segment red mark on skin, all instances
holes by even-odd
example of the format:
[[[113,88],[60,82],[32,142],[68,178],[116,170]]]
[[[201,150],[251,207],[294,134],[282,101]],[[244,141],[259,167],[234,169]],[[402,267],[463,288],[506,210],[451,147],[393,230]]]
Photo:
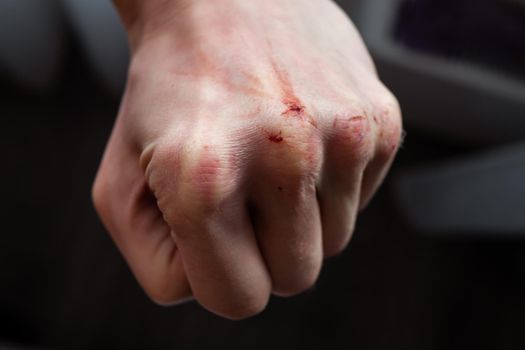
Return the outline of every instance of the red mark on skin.
[[[277,187],[277,188],[279,192],[282,192],[283,190],[284,189],[280,186]]]
[[[369,129],[368,121],[365,117],[361,116],[354,116],[350,117],[340,118],[335,118],[333,124],[333,128],[337,130],[347,130],[350,132],[344,132],[342,138],[347,140],[352,139],[359,143],[363,141]]]
[[[391,148],[391,152],[394,153],[399,149],[403,142],[405,135],[405,134],[402,130],[401,131],[399,126],[396,126],[392,128],[392,132],[389,139],[390,144]]]
[[[282,103],[287,107],[282,113],[283,116],[292,117],[299,117],[306,120],[308,116],[305,111],[305,106],[296,95],[288,74],[282,69],[273,61],[272,62],[273,70],[275,71],[278,81],[282,91],[283,96]],[[315,124],[310,118],[308,118],[310,123]]]
[[[203,146],[203,151],[200,158],[192,172],[191,179],[199,193],[205,198],[210,199],[214,194],[216,188],[217,182],[223,167],[219,158],[211,154],[210,155],[209,147]]]
[[[292,103],[289,107],[289,111],[291,111],[299,113],[303,111],[304,107],[302,106],[297,105]]]
[[[287,109],[282,113],[283,116],[300,117],[304,114],[305,107],[301,104],[299,100],[297,99],[296,99],[287,98],[283,100],[283,104],[287,105]]]
[[[219,159],[215,159],[204,157],[198,164],[196,168],[195,179],[199,184],[204,184],[213,183],[219,174],[220,167],[220,163]]]
[[[403,137],[403,133],[401,129],[401,125],[393,118],[392,113],[394,114],[395,106],[386,106],[379,112],[378,117],[380,121],[381,125],[381,130],[379,136],[384,145],[385,150],[391,154],[396,152],[399,148],[402,142]]]
[[[279,135],[275,135],[273,134],[268,136],[268,140],[275,143],[281,143],[283,140],[283,136],[282,138],[281,133],[277,134]]]

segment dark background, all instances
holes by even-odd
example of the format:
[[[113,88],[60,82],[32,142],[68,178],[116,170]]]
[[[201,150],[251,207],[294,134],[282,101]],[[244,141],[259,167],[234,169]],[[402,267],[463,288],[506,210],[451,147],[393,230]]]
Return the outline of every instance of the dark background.
[[[191,349],[212,348],[264,349],[329,348],[374,349],[525,349],[525,241],[509,239],[425,235],[408,227],[398,212],[391,184],[399,169],[478,150],[414,132],[407,126],[408,136],[391,175],[371,205],[360,217],[353,240],[342,256],[327,261],[316,287],[300,296],[289,299],[273,298],[265,312],[247,321],[231,322],[213,315],[193,303],[171,308],[158,307],[147,299],[96,216],[90,200],[90,188],[118,107],[118,98],[106,95],[93,77],[78,48],[74,44],[69,47],[59,83],[52,91],[44,93],[29,92],[18,88],[4,74],[0,80],[1,136],[0,140],[1,174],[0,295],[0,343],[63,349]]]

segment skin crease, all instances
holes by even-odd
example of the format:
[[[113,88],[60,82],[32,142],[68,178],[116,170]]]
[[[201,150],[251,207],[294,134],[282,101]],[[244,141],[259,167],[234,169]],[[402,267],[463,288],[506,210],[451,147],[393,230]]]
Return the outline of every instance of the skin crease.
[[[270,295],[291,296],[310,288],[316,281],[324,258],[339,254],[349,243],[358,210],[366,205],[384,178],[398,148],[402,128],[400,111],[396,99],[379,81],[373,64],[356,30],[343,12],[330,0],[202,0],[186,1],[154,0],[146,2],[121,0],[115,2],[128,32],[132,53],[127,85],[116,122],[93,187],[94,203],[101,218],[146,293],[157,303],[169,305],[193,298],[210,311],[229,319],[241,319],[255,315],[264,309]]]

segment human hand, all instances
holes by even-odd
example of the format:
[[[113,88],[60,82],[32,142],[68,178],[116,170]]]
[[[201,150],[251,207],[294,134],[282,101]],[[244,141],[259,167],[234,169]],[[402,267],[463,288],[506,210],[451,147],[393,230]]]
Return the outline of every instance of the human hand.
[[[329,0],[273,0],[157,1],[140,2],[134,12],[120,9],[130,35],[132,54],[127,86],[118,117],[93,188],[94,203],[100,216],[142,287],[151,298],[161,304],[172,304],[191,296],[210,311],[231,319],[245,318],[263,310],[271,293],[288,297],[307,289],[315,283],[324,258],[340,253],[350,240],[358,210],[366,205],[382,181],[398,148],[401,130],[400,112],[396,99],[379,81],[372,62],[357,32],[343,12]]]

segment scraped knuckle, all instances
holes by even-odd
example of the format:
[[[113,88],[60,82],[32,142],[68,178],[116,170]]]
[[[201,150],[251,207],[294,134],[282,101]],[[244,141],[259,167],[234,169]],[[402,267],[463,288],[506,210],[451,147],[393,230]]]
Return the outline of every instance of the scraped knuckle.
[[[337,138],[342,143],[346,143],[353,147],[364,145],[370,136],[370,126],[368,118],[361,114],[344,114],[342,115],[336,115],[333,124],[333,128]]]
[[[395,96],[388,90],[384,87],[383,93],[379,95],[376,101],[374,118],[378,121],[379,127],[378,151],[380,156],[389,157],[396,153],[402,141],[402,127],[401,110],[398,102]]]
[[[363,162],[368,160],[371,156],[373,145],[373,140],[370,121],[365,113],[348,112],[335,115],[333,119],[332,127],[333,131],[335,145],[338,152],[343,153],[340,155],[353,162]]]
[[[175,147],[168,145],[162,145],[156,150],[151,162],[151,169],[146,171],[150,186],[154,190],[160,209],[173,220],[177,218],[177,212],[183,209],[186,217],[201,216],[213,210],[221,203],[237,191],[240,184],[240,172],[235,163],[234,158],[230,153],[218,151],[219,147],[192,140],[179,147]]]
[[[197,150],[195,157],[184,164],[183,171],[183,185],[188,191],[188,198],[192,198],[196,202],[201,204],[216,205],[236,190],[238,183],[236,174],[232,166],[224,155],[217,154],[205,146]]]

